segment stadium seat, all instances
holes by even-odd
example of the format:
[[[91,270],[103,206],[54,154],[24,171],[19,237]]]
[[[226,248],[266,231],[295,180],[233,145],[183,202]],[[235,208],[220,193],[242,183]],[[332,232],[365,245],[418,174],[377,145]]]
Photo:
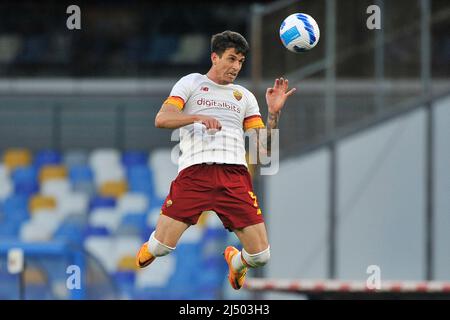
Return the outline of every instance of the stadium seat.
[[[89,166],[81,164],[75,164],[77,165],[70,166],[69,169],[69,178],[72,184],[75,184],[79,182],[88,181],[93,181],[93,172],[91,168]]]
[[[4,200],[10,196],[13,192],[14,191],[14,187],[13,184],[9,178],[10,177],[6,177],[4,178],[0,177],[0,202]]]
[[[39,191],[39,186],[37,182],[31,181],[25,181],[15,185],[14,192],[17,194],[21,194],[28,197],[31,196]]]
[[[11,176],[14,183],[14,187],[15,193],[19,194],[23,194],[29,196],[37,192],[39,188],[37,180],[37,173],[36,169],[32,166],[26,166],[22,167],[17,167],[12,171]]]
[[[148,153],[140,151],[125,151],[122,156],[122,164],[127,167],[141,165],[146,165],[148,161]]]
[[[146,225],[150,228],[155,228],[161,212],[161,209],[159,208],[153,208],[148,212],[146,220]]]
[[[175,255],[170,254],[161,259],[157,259],[152,263],[151,267],[140,270],[137,273],[135,285],[135,289],[149,289],[154,290],[160,288],[166,288],[166,287],[174,273],[176,268],[176,263],[177,263]]]
[[[136,267],[135,254],[131,255],[126,255],[118,258],[117,266],[117,270],[122,271],[133,271],[138,269],[137,265]]]
[[[46,180],[41,183],[41,194],[48,196],[51,196],[58,200],[60,198],[71,192],[71,186],[69,180],[60,178],[56,179]]]
[[[98,187],[102,185],[103,183],[111,181],[122,181],[126,179],[126,174],[124,169],[121,164],[109,164],[105,163],[105,165],[99,168],[93,168],[95,185]]]
[[[61,196],[58,200],[57,207],[59,212],[64,215],[75,214],[82,214],[86,215],[88,212],[88,197],[86,194],[79,192],[70,192]]]
[[[33,163],[35,167],[39,169],[43,166],[48,165],[57,165],[61,164],[62,158],[61,154],[59,152],[52,150],[41,150],[34,155],[34,158]]]
[[[1,162],[0,163],[0,180],[3,179],[10,178],[10,171],[6,165]]]
[[[75,192],[79,192],[84,194],[90,198],[94,197],[96,194],[96,188],[93,182],[89,181],[82,181],[72,184],[73,190]]]
[[[52,210],[56,209],[56,202],[55,198],[51,196],[47,196],[39,194],[35,194],[30,200],[29,205],[29,209],[31,213],[34,213],[39,210],[43,209],[47,209]]]
[[[116,206],[116,199],[113,197],[108,197],[96,196],[92,198],[89,205],[89,211],[93,212],[92,211],[97,208],[115,208]]]
[[[89,157],[88,153],[82,150],[69,150],[64,153],[63,158],[63,162],[65,166],[69,168],[77,166],[87,166],[89,162]]]
[[[153,177],[153,175],[152,171],[146,162],[145,164],[132,165],[127,167],[127,175],[128,179],[133,180],[138,180],[140,179],[146,182],[150,182]]]
[[[84,230],[83,235],[84,239],[94,236],[102,236],[100,237],[106,236],[110,236],[111,234],[111,232],[107,228],[103,226],[99,227],[100,226],[95,226],[87,225]]]
[[[198,279],[202,273],[198,272],[200,264],[202,260],[202,242],[201,242],[203,230],[195,227],[186,230],[177,245],[176,249],[173,253],[177,261],[174,273],[170,279],[168,285],[175,291],[183,295],[176,298],[183,299],[189,295],[189,290],[192,294],[198,284]]]
[[[86,228],[88,225],[88,216],[86,215],[74,214],[71,214],[64,216],[63,224],[69,224],[84,227],[82,228]]]
[[[82,245],[83,238],[83,231],[84,225],[80,223],[74,223],[69,220],[63,220],[59,225],[55,231],[53,235],[53,239],[58,240],[62,240],[70,242],[75,244]]]
[[[121,218],[116,209],[114,208],[97,208],[92,211],[89,217],[89,225],[97,227],[104,227],[108,229],[111,234],[115,232],[119,225]]]
[[[25,241],[50,241],[52,238],[54,232],[57,228],[61,221],[61,217],[55,211],[42,209],[35,212],[31,219],[26,221],[21,225],[20,232],[20,240]]]
[[[147,211],[149,207],[149,200],[144,194],[140,193],[129,193],[122,194],[124,195],[118,199],[117,208],[120,214],[131,213],[135,212],[138,213]]]
[[[66,178],[67,176],[67,170],[65,166],[61,165],[45,165],[40,169],[39,174],[39,180],[41,183],[47,180],[56,179]]]
[[[2,204],[2,211],[5,213],[9,213],[13,214],[15,211],[20,210],[27,210],[28,208],[28,199],[26,196],[17,194],[13,194],[6,198]]]
[[[135,270],[131,269],[124,269],[120,268],[115,272],[113,274],[113,278],[116,285],[119,289],[121,293],[120,299],[125,299],[129,300],[133,298],[136,275]],[[133,257],[133,264],[135,263]]]
[[[167,195],[169,191],[171,182],[175,179],[178,173],[178,169],[177,165],[172,162],[171,157],[171,149],[164,149],[166,148],[154,150],[151,154],[150,153],[148,166],[153,169],[156,191],[156,195],[160,198],[164,199]]]
[[[115,245],[116,259],[117,267],[119,267],[119,263],[123,263],[122,268],[126,267],[131,257],[132,266],[131,270],[134,269],[136,252],[138,251],[142,244],[140,237],[132,236],[117,236],[116,239]]]
[[[85,249],[96,258],[99,260],[99,261],[108,272],[111,273],[115,272],[117,267],[115,253],[115,239],[111,237],[107,236],[93,236],[86,237],[84,244]]]
[[[130,192],[137,192],[145,194],[148,198],[150,202],[149,205],[152,206],[158,203],[159,198],[157,196],[155,192],[154,180],[152,170],[146,165],[135,165],[128,167],[127,172],[128,183]]]
[[[37,171],[35,167],[33,166],[20,166],[11,171],[11,177],[14,182],[16,185],[20,183],[27,182],[36,182],[37,180]]]
[[[19,148],[11,148],[13,149],[8,149],[4,151],[3,157],[3,161],[6,167],[10,170],[12,170],[20,166],[27,166],[31,164],[32,160],[32,156],[31,152],[27,149]]]
[[[126,193],[128,187],[126,181],[104,181],[100,186],[99,190],[99,194],[104,197],[113,197],[117,198],[120,197]]]
[[[147,233],[150,231],[146,228],[146,224],[147,214],[145,213],[131,213],[122,215],[119,223],[118,228],[115,233],[117,235],[132,235],[137,236],[143,239],[147,240],[150,233]]]
[[[116,165],[121,164],[121,158],[120,153],[118,150],[114,149],[96,149],[91,152],[91,153],[89,157],[89,164],[93,169],[94,170],[100,169],[103,167],[111,165]]]
[[[3,214],[5,219],[1,222],[4,223],[11,222],[19,225],[30,218],[29,210],[20,208],[21,209],[16,209],[9,211],[5,211]]]
[[[15,239],[18,237],[21,224],[21,222],[11,221],[2,221],[0,224],[0,239],[2,240],[11,239]]]

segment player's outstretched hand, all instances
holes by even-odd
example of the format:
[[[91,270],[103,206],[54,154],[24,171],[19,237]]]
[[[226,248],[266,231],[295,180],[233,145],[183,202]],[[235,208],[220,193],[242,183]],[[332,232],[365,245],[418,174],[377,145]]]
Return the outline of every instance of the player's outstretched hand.
[[[287,98],[293,94],[296,90],[296,88],[293,88],[288,91],[289,86],[288,84],[288,80],[281,77],[276,79],[273,87],[266,90],[266,100],[268,107],[270,113],[276,113],[280,111],[283,107],[285,103]]]

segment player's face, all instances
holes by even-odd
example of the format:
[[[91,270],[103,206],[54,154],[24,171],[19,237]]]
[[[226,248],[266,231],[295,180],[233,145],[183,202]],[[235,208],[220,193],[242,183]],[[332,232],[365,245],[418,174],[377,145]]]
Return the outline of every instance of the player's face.
[[[245,57],[243,54],[236,52],[235,48],[227,48],[220,58],[217,54],[213,59],[214,65],[219,79],[218,79],[221,84],[228,84],[233,82],[236,78],[238,74],[242,67]]]

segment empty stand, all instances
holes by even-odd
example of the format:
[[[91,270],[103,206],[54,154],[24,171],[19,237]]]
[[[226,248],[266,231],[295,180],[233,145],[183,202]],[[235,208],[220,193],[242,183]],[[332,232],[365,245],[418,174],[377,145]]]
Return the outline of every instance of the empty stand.
[[[217,218],[208,213],[203,214],[197,226],[188,229],[171,255],[157,260],[151,267],[143,270],[135,270],[135,254],[155,229],[162,203],[169,190],[171,181],[177,176],[177,166],[171,161],[171,149],[153,150],[149,152],[134,150],[120,151],[116,149],[70,150],[63,152],[48,149],[34,152],[25,148],[3,149],[0,165],[0,240],[49,245],[55,241],[66,243],[72,248],[86,252],[103,266],[119,290],[119,297],[125,299],[187,299],[196,298],[217,299],[226,274],[225,265],[221,253],[224,248],[227,233]],[[30,296],[36,296],[39,290],[48,290],[48,279],[30,290]],[[42,297],[52,297],[50,293]]]

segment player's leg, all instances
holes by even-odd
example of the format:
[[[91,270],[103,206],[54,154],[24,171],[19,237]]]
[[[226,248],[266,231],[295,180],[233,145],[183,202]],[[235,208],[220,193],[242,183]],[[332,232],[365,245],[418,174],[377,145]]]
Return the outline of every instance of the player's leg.
[[[232,245],[226,248],[224,254],[226,260],[229,266],[229,274],[228,278],[230,283],[234,289],[240,289],[244,283],[246,271],[248,267],[258,267],[264,265],[270,259],[270,251],[263,216],[256,197],[253,191],[253,187],[250,175],[245,166],[236,166],[224,165],[217,168],[217,172],[221,185],[224,185],[223,191],[215,196],[216,203],[215,210],[221,220],[226,228],[235,232],[243,247],[242,253]]]
[[[167,255],[174,250],[178,241],[183,233],[190,225],[184,222],[179,221],[162,214],[161,214],[157,223],[156,230],[150,235],[149,240],[142,245],[136,257],[136,263],[138,267],[143,268],[147,266],[154,261],[155,258]]]
[[[171,184],[170,191],[161,208],[161,214],[158,220],[155,232],[152,233],[148,241],[142,245],[140,250],[137,255],[136,260],[137,266],[142,268],[148,266],[156,257],[165,256],[175,249],[177,243],[184,231],[191,225],[195,225],[201,213],[211,206],[212,198],[210,194],[211,188],[204,181],[208,182],[207,177],[212,176],[203,165],[195,165],[185,169],[180,172],[175,180]],[[194,176],[196,180],[193,182]]]
[[[232,246],[227,247],[224,252],[225,258],[229,266],[229,272],[228,279],[233,288],[237,290],[241,288],[245,280],[245,276],[247,272],[248,268],[255,268],[263,266],[267,263],[270,258],[270,248],[267,237],[267,234],[264,222],[263,222],[240,229],[233,230],[239,239],[243,247],[242,252]]]
[[[242,245],[246,252],[250,254],[254,254],[266,250],[269,246],[266,228],[264,222],[262,222],[257,224],[251,225],[241,229],[237,229],[233,230],[236,235],[239,239]]]

